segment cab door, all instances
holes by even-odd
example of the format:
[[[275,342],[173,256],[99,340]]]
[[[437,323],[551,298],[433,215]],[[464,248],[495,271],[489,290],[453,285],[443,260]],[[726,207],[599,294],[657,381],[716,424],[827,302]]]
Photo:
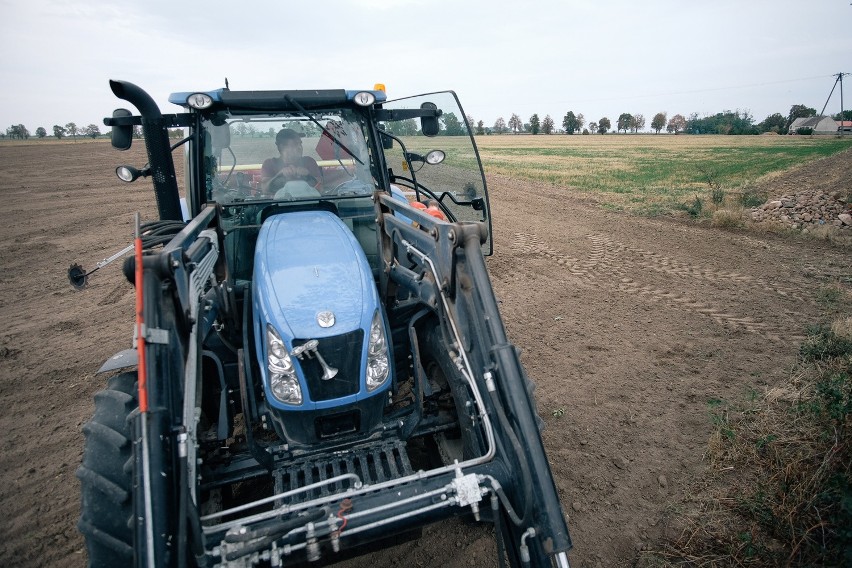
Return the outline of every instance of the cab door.
[[[485,177],[473,134],[456,94],[452,90],[398,99],[384,103],[382,107],[389,110],[428,109],[434,104],[438,111],[437,127],[426,118],[408,118],[383,122],[384,130],[397,138],[392,145],[386,143],[385,156],[392,182],[408,194],[409,199],[416,198],[421,201],[436,200],[450,221],[484,223],[487,229],[487,240],[482,246],[482,253],[487,256],[493,253],[490,208]],[[444,159],[438,163],[429,163],[426,159],[434,149],[444,152]]]

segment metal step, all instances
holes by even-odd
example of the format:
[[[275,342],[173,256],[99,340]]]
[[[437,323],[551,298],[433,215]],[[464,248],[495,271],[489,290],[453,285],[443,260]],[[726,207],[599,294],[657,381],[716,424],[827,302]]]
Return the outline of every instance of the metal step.
[[[336,453],[326,458],[315,458],[290,462],[274,471],[274,490],[276,494],[294,490],[348,473],[356,474],[364,485],[370,485],[413,474],[404,441],[392,441]],[[352,481],[345,480],[326,485],[309,491],[299,493],[291,498],[291,504],[322,497],[348,489],[352,486]]]

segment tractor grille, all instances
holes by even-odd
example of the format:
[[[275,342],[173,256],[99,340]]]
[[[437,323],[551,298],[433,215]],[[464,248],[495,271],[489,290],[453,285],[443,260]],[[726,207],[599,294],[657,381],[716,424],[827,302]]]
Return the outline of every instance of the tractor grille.
[[[323,459],[296,461],[274,471],[275,493],[293,490],[347,473],[355,473],[364,484],[373,484],[410,475],[413,473],[404,442],[394,441],[364,448],[354,449],[342,454],[338,453],[330,459]],[[353,484],[347,480],[295,495],[290,502],[295,503],[321,497],[351,488]]]
[[[363,346],[364,331],[359,329],[352,332],[336,336],[319,339],[318,351],[329,366],[336,368],[338,372],[335,377],[329,380],[322,380],[323,370],[318,360],[314,358],[303,357],[299,362],[307,382],[311,400],[316,401],[330,400],[358,393],[360,389],[361,361],[360,357]],[[294,345],[305,343],[306,339],[297,340],[293,341]]]

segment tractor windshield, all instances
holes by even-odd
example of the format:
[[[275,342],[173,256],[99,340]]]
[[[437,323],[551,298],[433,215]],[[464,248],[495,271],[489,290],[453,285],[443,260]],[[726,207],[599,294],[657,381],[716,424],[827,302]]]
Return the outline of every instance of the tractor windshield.
[[[221,125],[222,117],[215,117],[216,124],[207,120],[204,125],[209,135],[205,148],[207,201],[215,201],[226,206],[262,200],[287,201],[314,200],[319,197],[369,195],[375,188],[371,159],[362,119],[352,111],[339,109],[335,111],[312,113],[311,120],[302,114],[228,115]]]

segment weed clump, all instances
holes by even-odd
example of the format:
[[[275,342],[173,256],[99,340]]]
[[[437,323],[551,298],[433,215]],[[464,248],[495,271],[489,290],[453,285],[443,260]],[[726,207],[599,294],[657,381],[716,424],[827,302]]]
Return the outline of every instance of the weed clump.
[[[739,409],[715,399],[709,408],[716,432],[710,440],[707,456],[714,469],[708,488],[699,497],[696,509],[673,520],[681,534],[663,544],[663,550],[644,554],[643,565],[760,566],[852,566],[852,322],[847,318],[832,326],[813,326],[801,348],[798,372],[785,383],[762,395],[755,394]]]
[[[712,221],[712,226],[720,228],[735,228],[743,226],[744,224],[741,210],[723,209],[718,209],[713,212]]]

